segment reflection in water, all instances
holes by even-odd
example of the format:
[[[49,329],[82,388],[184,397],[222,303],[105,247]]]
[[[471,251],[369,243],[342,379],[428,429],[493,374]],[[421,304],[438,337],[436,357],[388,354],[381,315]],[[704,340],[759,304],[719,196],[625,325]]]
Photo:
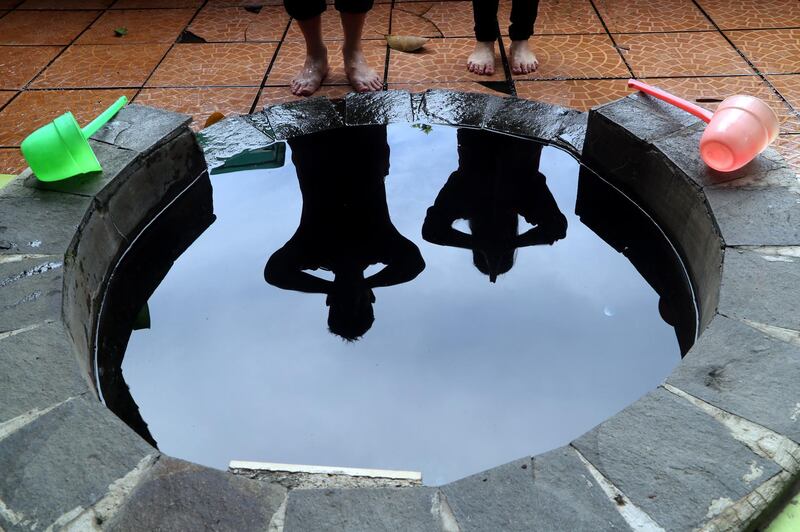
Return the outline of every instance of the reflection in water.
[[[431,243],[473,250],[473,264],[494,283],[498,275],[506,273],[513,267],[515,251],[519,247],[549,244],[566,237],[567,221],[547,187],[545,177],[539,170],[542,144],[480,130],[458,129],[458,168],[452,173],[427,212],[422,229],[422,237]],[[452,225],[458,219],[468,220],[471,235],[457,230]],[[523,217],[533,228],[518,235],[518,216]]]
[[[330,331],[349,341],[357,340],[369,330],[374,320],[372,305],[375,301],[374,288],[396,285],[412,280],[424,269],[425,264],[417,246],[399,233],[391,221],[386,200],[384,181],[389,172],[389,147],[387,143],[385,126],[366,126],[347,130],[346,134],[335,130],[308,135],[289,142],[303,200],[302,212],[299,226],[290,240],[270,257],[263,274],[267,282],[280,288],[309,293],[327,294],[326,304],[329,308],[328,325]],[[329,270],[335,275],[332,282],[302,270]],[[365,278],[364,271],[370,266],[378,263],[386,265],[382,270]]]
[[[530,454],[562,446],[655,387],[670,372],[694,337],[694,307],[681,263],[657,227],[634,204],[558,149],[494,134],[435,126],[429,131],[400,126],[344,129],[294,140],[283,168],[212,175],[214,224],[208,184],[177,214],[168,209],[137,242],[137,248],[126,256],[113,279],[108,309],[101,327],[98,354],[108,406],[127,403],[119,366],[126,345],[123,370],[144,420],[164,453],[224,469],[230,459],[423,471],[427,484],[439,484]],[[129,334],[132,319],[148,297],[153,328]],[[332,330],[355,339],[372,325],[358,342],[344,342],[321,326],[322,293],[329,302]],[[131,415],[126,420],[142,434],[148,428]],[[379,302],[374,323],[371,318],[373,288]]]

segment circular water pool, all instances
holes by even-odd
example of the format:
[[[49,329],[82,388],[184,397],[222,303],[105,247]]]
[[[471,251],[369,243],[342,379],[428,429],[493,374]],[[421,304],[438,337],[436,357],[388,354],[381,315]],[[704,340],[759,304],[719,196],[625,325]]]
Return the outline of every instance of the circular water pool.
[[[652,220],[630,201],[560,149],[493,133],[445,127],[404,125],[336,129],[289,141],[283,161],[279,153],[250,158],[252,169],[211,176],[212,192],[199,188],[166,210],[138,239],[111,280],[109,303],[138,308],[147,300],[150,327],[131,332],[133,313],[100,329],[100,360],[104,349],[116,350],[134,402],[118,411],[126,390],[116,371],[106,368],[100,380],[108,405],[167,454],[223,469],[231,459],[422,471],[426,484],[438,485],[508,461],[563,445],[634,401],[665,378],[694,340],[696,315],[691,290],[678,256]]]

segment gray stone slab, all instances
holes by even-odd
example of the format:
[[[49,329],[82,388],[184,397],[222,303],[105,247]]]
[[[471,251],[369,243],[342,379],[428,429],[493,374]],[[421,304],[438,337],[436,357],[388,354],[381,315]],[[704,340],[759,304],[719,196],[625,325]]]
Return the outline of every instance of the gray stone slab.
[[[800,347],[769,337],[745,324],[722,316],[717,316],[668,379],[668,383],[724,410],[759,424],[800,442],[800,385]]]
[[[432,511],[436,490],[432,488],[383,488],[379,489],[300,489],[291,491],[287,503],[284,532],[306,532],[315,531],[338,532],[395,532],[401,530],[405,532],[440,532],[441,528],[438,519]]]
[[[364,93],[348,93],[345,99],[345,124],[350,125],[383,125],[398,122],[412,122],[414,117],[412,107],[411,94],[407,91],[392,90]]]
[[[558,137],[568,129],[574,129],[573,126],[582,127],[586,119],[582,112],[546,103],[512,98],[506,98],[500,108],[496,110],[486,122],[485,127],[491,130],[524,137],[541,139],[550,142],[556,142]]]
[[[191,122],[190,116],[136,104],[129,104],[118,112],[115,117],[94,134],[91,139],[139,152],[145,152],[172,136]]]
[[[709,512],[722,500],[738,501],[781,470],[778,465],[755,454],[743,444],[733,438],[724,426],[686,401],[663,389],[659,388],[576,440],[573,444],[592,464],[636,505],[667,530],[692,530],[706,520]]]
[[[611,501],[607,498],[572,448],[564,447],[535,457],[521,459],[447,485],[442,488],[458,522],[462,532],[496,530],[521,532],[535,530],[563,531],[630,530]]]
[[[329,99],[321,97],[266,107],[263,112],[266,116],[271,127],[275,134],[275,139],[290,139],[295,137],[344,126],[344,118],[334,104]]]
[[[689,126],[702,122],[691,115],[644,94],[634,94],[632,95],[599,107],[590,112],[602,115],[615,123],[623,126],[634,135],[645,142],[650,142],[669,135]]]
[[[479,93],[465,93],[454,91],[438,89],[431,89],[424,93],[419,115],[416,120],[427,123],[482,128],[491,118],[496,111],[502,106],[505,99],[494,95]]]
[[[193,134],[189,130],[185,130],[163,144],[160,148],[142,156],[95,197],[100,208],[106,208],[115,228],[127,239],[132,240],[140,231],[142,226],[147,223],[171,201],[197,179],[207,171],[203,154]]]
[[[78,226],[91,202],[91,198],[59,193],[26,189],[21,191],[22,196],[3,195],[0,199],[0,254],[63,254],[69,245]]]
[[[800,259],[774,256],[753,251],[734,248],[727,248],[725,254],[719,308],[719,312],[727,316],[750,320],[761,323],[800,331],[800,299],[798,299],[798,287],[800,287]]]
[[[704,191],[708,202],[711,207],[725,243],[729,246],[748,245],[800,245],[800,195],[784,187],[771,186],[754,188],[706,187]]]
[[[63,317],[64,323],[74,343],[79,363],[84,373],[93,375],[92,363],[94,331],[107,279],[120,255],[128,244],[110,219],[108,211],[104,206],[96,205],[91,214],[79,230],[76,238],[66,255],[64,260],[63,307]]]
[[[29,174],[24,182],[26,186],[44,190],[48,190],[86,196],[93,196],[101,190],[138,156],[139,152],[100,142],[90,140],[89,143],[103,168],[101,172],[92,172],[78,175],[61,181],[43,182],[38,180],[33,174]]]
[[[225,119],[197,133],[197,140],[204,153],[207,166],[211,170],[223,165],[226,160],[247,151],[263,148],[273,143],[273,139],[260,131],[249,121],[243,117],[235,116]]]
[[[700,122],[653,141],[653,145],[687,176],[702,187],[729,183],[750,184],[791,182],[794,174],[775,150],[768,149],[744,167],[732,172],[719,172],[710,168],[705,164],[700,156],[699,147],[700,140],[705,129],[705,123]]]
[[[280,486],[255,481],[169,457],[161,457],[148,472],[118,511],[104,526],[105,531],[189,531],[206,530],[240,532],[267,530],[271,518],[285,498],[286,489]]]
[[[53,322],[0,340],[0,365],[3,369],[0,375],[0,424],[10,419],[35,409],[41,410],[72,397],[90,392],[88,381],[82,377],[71,343],[61,322]]]
[[[96,400],[79,397],[62,404],[37,418],[0,440],[0,499],[8,510],[0,513],[0,526],[9,531],[36,529],[44,530],[61,516],[79,507],[87,508],[105,495],[110,485],[134,469],[144,457],[157,451],[145,443]]]
[[[588,125],[588,113],[582,113],[576,116],[566,124],[563,130],[554,141],[557,144],[580,156],[582,153]]]
[[[12,331],[51,320],[59,319],[61,312],[63,273],[63,259],[59,256],[46,256],[37,258],[11,262],[0,263],[0,333]]]

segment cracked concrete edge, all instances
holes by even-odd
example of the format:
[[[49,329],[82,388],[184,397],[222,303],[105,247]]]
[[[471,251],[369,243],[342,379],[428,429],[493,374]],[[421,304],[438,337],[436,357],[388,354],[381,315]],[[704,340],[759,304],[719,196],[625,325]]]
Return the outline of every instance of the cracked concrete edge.
[[[721,409],[667,383],[663,383],[663,388],[675,395],[687,401],[707,414],[725,426],[732,437],[745,445],[758,455],[773,461],[790,474],[795,476],[800,475],[800,446],[789,438],[751,421]]]
[[[792,482],[793,476],[788,471],[782,471],[760,485],[748,495],[735,502],[728,499],[715,500],[709,508],[707,516],[711,519],[696,530],[700,532],[733,532],[748,529],[759,521],[760,517],[778,501]]]
[[[638,532],[667,532],[657,522],[644,511],[636,506],[625,494],[608,479],[592,464],[583,455],[577,448],[571,446],[575,453],[606,496],[611,504],[615,507],[627,524],[631,527],[631,530]]]

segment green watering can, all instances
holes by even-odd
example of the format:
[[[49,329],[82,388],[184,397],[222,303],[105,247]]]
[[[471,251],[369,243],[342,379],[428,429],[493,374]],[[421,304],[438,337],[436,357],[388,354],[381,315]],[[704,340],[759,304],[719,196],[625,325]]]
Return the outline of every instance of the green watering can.
[[[87,139],[91,136],[112,118],[129,101],[123,95],[110,107],[86,126],[81,129],[72,113],[68,112],[30,134],[21,144],[21,151],[33,172],[39,180],[48,182],[62,180],[79,174],[103,170]]]

